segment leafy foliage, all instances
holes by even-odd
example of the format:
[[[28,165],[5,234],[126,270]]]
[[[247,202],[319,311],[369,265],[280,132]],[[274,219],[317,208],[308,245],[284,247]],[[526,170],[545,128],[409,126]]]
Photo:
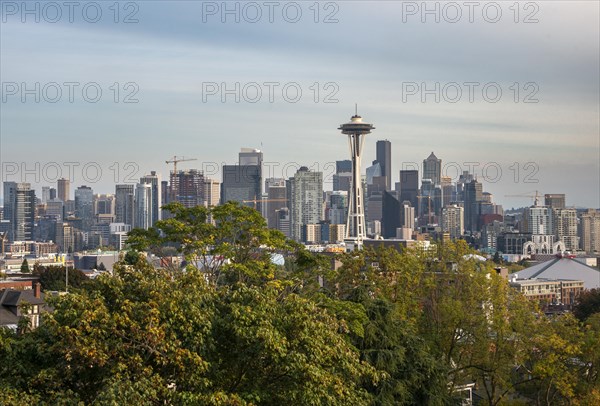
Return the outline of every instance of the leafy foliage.
[[[579,320],[584,321],[592,315],[596,313],[600,313],[600,289],[591,289],[590,291],[585,291],[578,296],[576,305],[573,311],[573,313]]]
[[[80,288],[90,279],[81,271],[76,269],[70,268],[67,270],[65,266],[42,266],[37,264],[34,265],[33,274],[39,277],[39,280],[42,286],[42,290],[47,291],[64,291],[66,286],[66,274],[68,271],[69,284],[69,288]]]

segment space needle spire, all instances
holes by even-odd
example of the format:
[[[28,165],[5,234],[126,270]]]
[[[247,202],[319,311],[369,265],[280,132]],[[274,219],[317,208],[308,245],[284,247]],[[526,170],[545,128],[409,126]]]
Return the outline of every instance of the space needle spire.
[[[351,117],[350,122],[340,125],[339,130],[348,137],[352,162],[352,182],[350,186],[350,191],[345,243],[348,250],[361,249],[365,235],[364,199],[363,194],[361,176],[361,161],[362,151],[365,135],[369,134],[375,127],[371,124],[366,123],[362,121],[362,117],[357,114],[357,106],[355,106],[355,115]]]

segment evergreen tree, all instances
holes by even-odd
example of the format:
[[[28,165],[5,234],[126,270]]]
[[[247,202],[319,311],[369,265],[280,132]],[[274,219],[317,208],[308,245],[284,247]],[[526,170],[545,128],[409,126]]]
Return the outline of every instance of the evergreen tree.
[[[21,273],[30,273],[30,270],[27,259],[25,258],[24,258],[21,265],[20,269]]]

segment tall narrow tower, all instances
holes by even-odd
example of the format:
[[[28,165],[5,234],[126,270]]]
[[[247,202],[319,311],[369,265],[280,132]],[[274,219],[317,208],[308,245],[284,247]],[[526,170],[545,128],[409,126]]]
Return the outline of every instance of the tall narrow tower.
[[[348,249],[361,249],[365,235],[365,228],[364,205],[361,177],[361,156],[364,140],[364,136],[370,133],[375,128],[372,124],[364,123],[361,116],[355,114],[348,123],[343,124],[338,128],[343,134],[348,135],[350,149],[352,161],[352,182],[350,188],[349,205],[345,241]]]

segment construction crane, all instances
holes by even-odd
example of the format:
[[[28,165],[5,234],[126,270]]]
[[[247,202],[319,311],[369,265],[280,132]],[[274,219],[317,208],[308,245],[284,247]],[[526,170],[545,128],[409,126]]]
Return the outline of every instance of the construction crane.
[[[538,205],[541,195],[539,191],[535,190],[535,194],[533,194],[533,192],[525,194],[507,195],[503,196],[506,197],[524,197],[533,198],[534,200],[534,206],[538,206]]]
[[[169,198],[170,202],[175,201],[177,193],[178,187],[179,187],[177,179],[177,163],[179,162],[194,161],[198,160],[194,158],[189,158],[173,156],[173,158],[164,162],[167,164],[173,163],[173,174],[174,176],[170,183]],[[177,182],[177,185],[173,184]]]
[[[279,198],[280,199],[276,198],[272,199],[258,199],[246,200],[242,200],[242,203],[254,203],[254,209],[256,210],[258,201],[259,202],[261,203],[266,202],[287,202],[288,200],[289,199]]]
[[[169,160],[165,161],[167,165],[168,164],[173,163],[173,171],[176,175],[177,173],[177,163],[180,162],[191,161],[195,161],[198,159],[192,158],[187,158],[181,157],[173,156],[173,158]]]

